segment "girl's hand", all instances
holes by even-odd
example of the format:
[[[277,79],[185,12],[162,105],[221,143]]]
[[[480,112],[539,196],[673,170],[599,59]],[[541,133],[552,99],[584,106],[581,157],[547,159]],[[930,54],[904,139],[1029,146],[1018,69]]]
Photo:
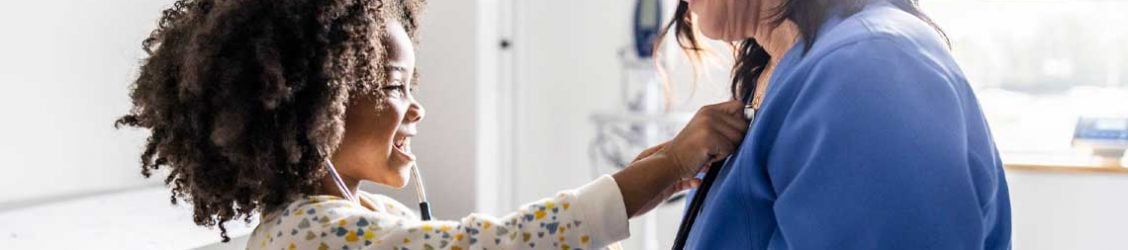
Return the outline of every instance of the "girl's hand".
[[[678,180],[672,185],[668,186],[634,210],[634,215],[647,213],[675,194],[688,189],[695,188],[700,185],[701,180],[696,178],[696,174],[707,169],[711,163],[723,159],[732,153],[741,141],[748,126],[743,114],[743,104],[736,101],[731,101],[703,107],[673,140],[665,142],[649,148],[640,153],[630,164],[634,166],[636,162],[656,155],[660,156],[655,158],[666,158],[670,164],[662,164],[672,169]]]
[[[683,191],[696,188],[700,185],[701,181],[702,180],[695,177],[684,179],[667,188],[647,202],[643,204],[635,213],[639,215],[647,213],[663,203],[670,199],[670,197]]]
[[[674,163],[674,171],[681,178],[688,178],[700,171],[703,167],[724,159],[731,154],[741,142],[748,127],[748,123],[743,114],[744,104],[738,101],[729,101],[703,107],[698,111],[686,126],[670,141],[660,145],[653,154],[661,154],[670,158]]]
[[[651,147],[644,150],[631,161],[630,164],[632,164],[638,161],[648,157],[661,150],[667,145],[669,144],[669,141],[668,141],[656,145]]]
[[[702,107],[686,126],[672,140],[645,150],[627,167],[613,175],[623,197],[627,215],[633,217],[651,210],[672,195],[683,190],[695,187],[701,182],[691,177],[711,163],[723,159],[732,153],[743,138],[748,125],[743,114],[743,103],[731,101]]]
[[[640,207],[636,212],[636,214],[645,214],[652,210],[675,194],[688,189],[695,188],[700,185],[701,180],[694,177],[691,177],[677,182],[673,185],[668,187]],[[665,147],[669,142],[668,141],[646,149],[639,154],[635,159],[631,161],[632,165],[640,160],[644,159],[665,148]]]

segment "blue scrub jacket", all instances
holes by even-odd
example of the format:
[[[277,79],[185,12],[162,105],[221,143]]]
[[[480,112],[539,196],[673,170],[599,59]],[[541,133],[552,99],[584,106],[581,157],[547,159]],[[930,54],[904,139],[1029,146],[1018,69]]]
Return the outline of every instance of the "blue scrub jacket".
[[[990,132],[973,91],[938,33],[923,21],[886,3],[874,3],[852,16],[827,21],[809,51],[801,40],[783,57],[772,76],[765,101],[742,144],[719,175],[689,236],[686,249],[1009,249],[1011,236],[1009,195],[1003,168]]]

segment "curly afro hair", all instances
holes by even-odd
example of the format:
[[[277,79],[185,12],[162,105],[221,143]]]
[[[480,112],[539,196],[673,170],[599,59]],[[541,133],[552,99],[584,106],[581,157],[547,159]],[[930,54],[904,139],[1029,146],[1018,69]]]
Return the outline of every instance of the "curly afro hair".
[[[386,20],[399,20],[412,38],[417,41],[418,14],[426,0],[178,0],[171,8],[164,11],[157,27],[142,44],[148,54],[131,89],[133,108],[114,124],[148,129],[151,133],[141,156],[141,173],[147,177],[162,167],[169,173],[164,183],[172,188],[171,202],[187,201],[194,207],[194,223],[205,227],[219,226],[224,243],[230,240],[222,223],[239,218],[249,222],[255,212],[268,211],[296,198],[316,192],[319,180],[325,173],[320,163],[336,149],[344,130],[343,120],[347,103],[359,96],[384,97],[379,88],[386,83],[384,24]]]

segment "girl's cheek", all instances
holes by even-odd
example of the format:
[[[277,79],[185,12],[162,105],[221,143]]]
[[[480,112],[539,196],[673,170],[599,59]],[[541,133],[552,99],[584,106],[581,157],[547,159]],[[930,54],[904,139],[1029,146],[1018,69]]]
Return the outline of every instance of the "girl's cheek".
[[[395,115],[391,117],[401,118],[404,117],[410,104],[406,99],[402,98],[390,97],[384,103],[383,107],[384,112],[390,115]]]

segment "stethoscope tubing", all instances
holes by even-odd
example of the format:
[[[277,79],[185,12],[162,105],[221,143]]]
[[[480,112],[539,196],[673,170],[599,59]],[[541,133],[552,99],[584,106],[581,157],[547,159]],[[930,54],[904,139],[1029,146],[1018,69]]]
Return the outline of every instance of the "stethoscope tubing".
[[[715,181],[721,169],[725,164],[727,161],[718,161],[712,164],[707,172],[692,199],[685,215],[679,226],[678,232],[674,242],[673,249],[678,250],[684,249],[688,236],[693,224],[700,213],[702,205],[712,185]]]
[[[692,227],[701,211],[704,202],[711,187],[719,175],[721,170],[727,163],[730,158],[726,158],[725,160],[712,163],[702,180],[688,207],[685,215],[680,224],[672,249],[677,250],[681,250],[685,248]],[[750,102],[752,98],[745,99],[746,104],[744,114],[750,125],[755,119],[757,111]]]

